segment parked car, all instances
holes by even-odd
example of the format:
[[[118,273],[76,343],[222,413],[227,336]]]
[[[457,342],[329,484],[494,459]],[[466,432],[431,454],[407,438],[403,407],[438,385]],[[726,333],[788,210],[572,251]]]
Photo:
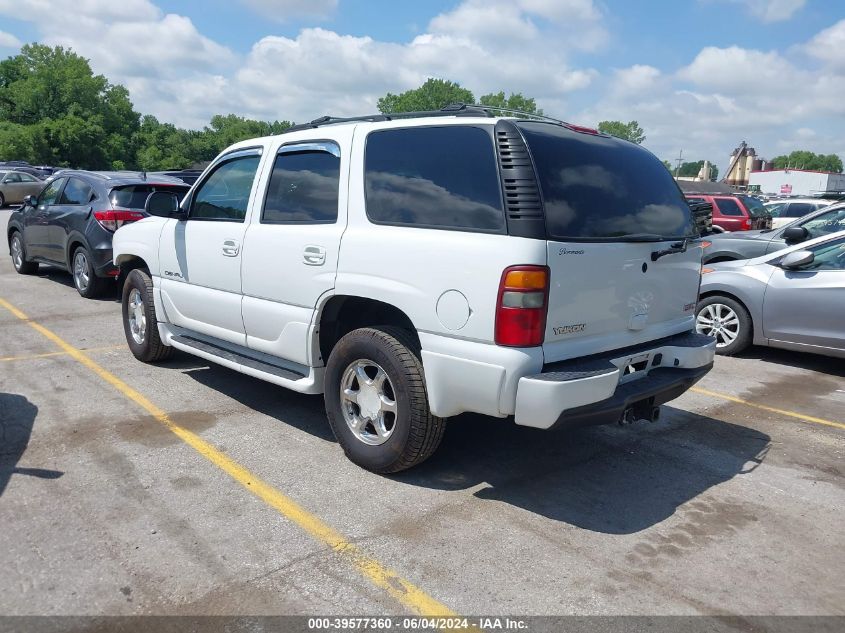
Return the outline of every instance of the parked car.
[[[326,117],[273,136],[236,143],[218,156],[184,200],[156,191],[146,203],[151,217],[119,230],[114,239],[114,260],[126,277],[122,301],[125,336],[131,352],[143,362],[165,359],[174,348],[302,393],[323,394],[330,425],[350,460],[375,472],[396,472],[424,461],[440,443],[446,418],[466,412],[514,418],[516,424],[545,429],[657,418],[661,404],[680,395],[711,369],[716,342],[693,331],[702,254],[688,205],[662,162],[641,146],[562,122],[494,118],[481,109],[462,106],[459,110],[335,120]]]
[[[112,235],[121,226],[145,217],[144,206],[147,196],[154,191],[164,191],[183,196],[190,188],[179,180],[162,178],[151,181],[121,173],[72,171],[65,172],[45,186],[38,196],[28,196],[23,207],[12,214],[7,229],[10,251],[15,269],[22,274],[31,274],[37,271],[40,263],[55,265],[72,272],[74,284],[81,296],[89,298],[102,293],[119,272],[112,262]]]
[[[45,183],[34,176],[27,173],[15,170],[16,171],[0,171],[0,208],[16,203],[22,203],[27,196],[40,193]]]
[[[726,231],[735,231],[758,230],[771,228],[771,219],[762,202],[748,195],[727,195],[687,194],[686,198],[689,203],[712,203],[712,225]]]
[[[181,170],[168,170],[156,172],[150,172],[149,176],[157,176],[162,175],[177,178],[189,185],[193,185],[198,180],[202,173],[202,170],[183,169]]]
[[[845,271],[845,230],[834,233],[751,260],[714,264],[703,269],[700,300],[697,308],[696,331],[715,337],[717,343],[717,353],[728,355],[739,353],[751,344],[777,347],[845,358]]]
[[[785,247],[845,229],[845,202],[822,208],[779,229],[771,229],[760,231],[745,231],[708,236],[703,253],[703,264],[727,261],[749,259],[780,250]]]
[[[772,228],[779,228],[793,222],[795,218],[800,218],[819,209],[829,206],[836,201],[817,198],[794,198],[792,199],[769,202],[764,205],[769,213],[772,217]]]

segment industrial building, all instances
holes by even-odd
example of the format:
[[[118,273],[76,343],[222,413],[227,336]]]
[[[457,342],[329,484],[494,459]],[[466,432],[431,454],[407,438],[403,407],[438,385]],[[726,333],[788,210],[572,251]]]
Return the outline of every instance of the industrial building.
[[[845,174],[794,169],[780,170],[751,171],[748,177],[748,189],[757,190],[765,194],[773,194],[807,196],[827,191],[845,191]]]

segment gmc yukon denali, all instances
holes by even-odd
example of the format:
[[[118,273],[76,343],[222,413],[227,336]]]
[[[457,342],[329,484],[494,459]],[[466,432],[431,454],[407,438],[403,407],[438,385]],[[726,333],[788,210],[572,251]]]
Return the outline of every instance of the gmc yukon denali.
[[[435,452],[448,417],[468,412],[513,419],[516,424],[544,429],[656,419],[661,404],[682,394],[712,368],[715,339],[694,333],[694,314],[700,282],[702,248],[686,201],[663,163],[638,145],[556,120],[498,117],[478,108],[462,106],[435,112],[340,119],[325,117],[274,136],[236,143],[215,159],[182,200],[167,192],[152,193],[145,204],[150,217],[119,229],[114,237],[114,260],[125,280],[122,297],[124,327],[130,351],[142,362],[160,361],[177,349],[297,392],[323,395],[329,424],[349,459],[368,470],[385,473],[411,468]]]

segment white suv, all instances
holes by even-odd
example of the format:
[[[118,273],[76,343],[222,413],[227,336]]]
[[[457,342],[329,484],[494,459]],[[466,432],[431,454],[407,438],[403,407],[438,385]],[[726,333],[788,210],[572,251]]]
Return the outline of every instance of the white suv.
[[[175,348],[304,394],[324,394],[329,423],[349,459],[371,471],[394,472],[416,465],[432,454],[441,440],[446,418],[466,412],[513,418],[517,424],[545,429],[657,418],[659,405],[680,395],[712,368],[715,340],[693,332],[702,253],[684,197],[661,161],[637,145],[562,122],[489,117],[486,111],[464,107],[449,111],[352,119],[320,119],[275,136],[245,141],[228,148],[206,170],[182,202],[166,192],[152,194],[146,204],[151,217],[120,229],[113,240],[114,260],[124,274],[123,315],[127,341],[136,358],[148,362],[164,359]]]

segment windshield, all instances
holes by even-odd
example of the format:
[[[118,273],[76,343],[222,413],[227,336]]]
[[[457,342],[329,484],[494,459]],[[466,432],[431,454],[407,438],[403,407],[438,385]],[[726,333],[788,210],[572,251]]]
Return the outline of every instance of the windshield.
[[[563,241],[655,241],[696,236],[688,204],[668,170],[654,155],[637,145],[604,136],[575,132],[559,125],[539,122],[519,122],[537,170],[544,202],[548,238]]]
[[[751,196],[740,195],[739,197],[745,205],[752,217],[760,217],[765,215],[769,212],[761,201]]]
[[[140,210],[144,210],[146,201],[149,195],[155,191],[166,191],[174,193],[181,199],[188,191],[190,187],[181,185],[167,184],[142,184],[117,187],[112,190],[109,196],[110,201],[113,207],[120,208]]]
[[[781,212],[783,211],[786,205],[785,201],[780,203],[772,203],[764,205],[768,213],[774,217],[779,217]]]

